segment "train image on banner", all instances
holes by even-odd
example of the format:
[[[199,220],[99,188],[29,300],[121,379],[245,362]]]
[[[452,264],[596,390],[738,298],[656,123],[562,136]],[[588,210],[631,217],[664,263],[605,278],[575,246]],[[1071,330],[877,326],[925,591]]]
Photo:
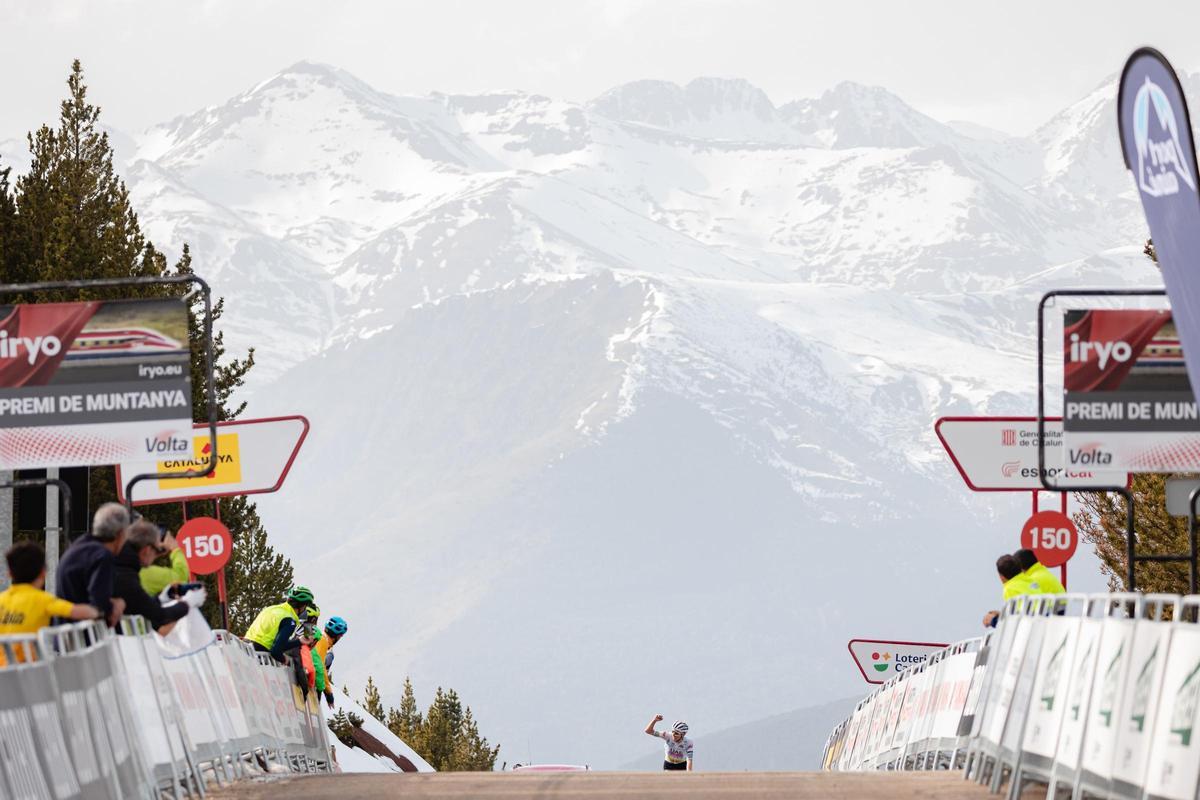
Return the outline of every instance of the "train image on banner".
[[[72,343],[65,357],[66,364],[87,360],[134,356],[141,358],[158,355],[177,355],[185,349],[181,343],[156,331],[143,328],[130,328],[126,329],[108,329],[86,330],[78,334]]]

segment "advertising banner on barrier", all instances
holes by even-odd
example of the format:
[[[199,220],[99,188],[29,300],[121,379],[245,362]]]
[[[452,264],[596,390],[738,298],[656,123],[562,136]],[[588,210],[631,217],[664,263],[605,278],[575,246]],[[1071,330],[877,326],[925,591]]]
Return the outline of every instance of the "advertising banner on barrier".
[[[1136,50],[1127,61],[1121,77],[1118,101],[1118,126],[1126,169],[1131,169],[1158,257],[1158,263],[1172,305],[1177,314],[1188,372],[1195,381],[1200,381],[1200,199],[1195,148],[1188,109],[1178,78],[1163,55],[1149,47]]]
[[[1113,472],[1167,472],[1200,468],[1200,419],[1171,312],[1163,310],[1112,310],[1065,311],[1064,321],[1064,401],[1065,461],[1055,462],[1068,468]]]
[[[1045,622],[1046,630],[1036,669],[1031,701],[1029,706],[1022,747],[1027,752],[1048,759],[1054,758],[1067,702],[1067,697],[1080,629],[1080,619],[1072,617],[1052,617]]]
[[[945,644],[861,639],[853,639],[848,642],[848,649],[865,680],[872,684],[882,684],[897,674],[909,668],[925,662],[929,655],[945,648]]]
[[[1200,777],[1200,730],[1197,725],[1200,708],[1200,627],[1185,625],[1175,630],[1170,642],[1169,657],[1165,661],[1159,712],[1153,724],[1151,752],[1146,777],[1145,789],[1150,796],[1180,800],[1193,800]]]
[[[1121,723],[1120,712],[1131,656],[1134,621],[1108,617],[1103,622],[1096,669],[1093,679],[1091,707],[1088,714],[1080,760],[1085,780],[1111,781],[1118,727]]]
[[[1043,488],[1039,475],[1038,453],[1039,437],[1036,417],[943,417],[935,422],[935,432],[968,487],[974,492],[1039,490]],[[1129,475],[1121,472],[1101,472],[1088,468],[1067,468],[1063,466],[1066,460],[1062,454],[1063,428],[1060,419],[1047,419],[1045,423],[1046,439],[1046,473],[1051,481],[1064,487],[1126,484]]]
[[[192,410],[187,306],[179,299],[158,299],[0,306],[0,469],[85,466],[177,456],[191,451]]]
[[[235,420],[218,423],[218,465],[210,475],[194,478],[172,478],[142,481],[135,486],[132,503],[136,505],[274,492],[281,487],[309,430],[308,419],[299,415],[272,418]],[[198,423],[189,439],[189,449],[186,454],[155,460],[124,460],[117,464],[117,490],[119,499],[124,502],[124,482],[134,475],[200,469],[208,464],[211,444],[207,423]]]
[[[1159,696],[1166,662],[1171,630],[1169,625],[1138,620],[1136,624],[1120,717],[1118,721],[1113,778],[1128,788],[1141,788],[1146,774],[1146,766],[1151,744],[1151,734],[1159,708]],[[1141,791],[1129,792],[1140,795]]]

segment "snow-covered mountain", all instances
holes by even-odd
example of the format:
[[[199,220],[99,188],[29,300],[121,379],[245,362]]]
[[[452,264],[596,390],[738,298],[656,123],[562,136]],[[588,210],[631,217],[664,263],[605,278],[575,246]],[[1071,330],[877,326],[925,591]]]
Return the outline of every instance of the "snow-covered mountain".
[[[228,301],[224,323],[233,348],[258,347],[250,413],[305,412],[314,429],[284,491],[259,503],[272,534],[326,610],[351,620],[337,659],[343,678],[373,677],[396,703],[405,673],[419,686],[452,685],[472,706],[484,732],[521,759],[615,766],[641,753],[645,717],[672,708],[699,729],[717,730],[862,689],[843,644],[853,636],[950,641],[970,634],[996,594],[991,563],[1013,546],[1028,498],[969,495],[933,438],[933,420],[945,414],[1033,412],[1035,300],[1053,286],[1157,284],[1157,274],[1139,252],[1146,232],[1116,145],[1113,80],[1023,140],[925,116],[882,88],[842,84],[819,97],[778,105],[744,80],[635,81],[582,105],[519,92],[395,98],[333,67],[301,62],[221,105],[163,124],[144,135],[128,177],[143,224],[168,252],[190,242],[197,268]],[[1094,559],[1085,555],[1071,573],[1073,588],[1101,587]]]

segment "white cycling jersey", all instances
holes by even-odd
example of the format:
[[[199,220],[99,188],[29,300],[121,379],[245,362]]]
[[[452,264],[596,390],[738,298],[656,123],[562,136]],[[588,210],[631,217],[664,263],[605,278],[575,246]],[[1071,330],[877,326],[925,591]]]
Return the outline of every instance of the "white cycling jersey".
[[[683,763],[694,758],[694,745],[692,740],[685,736],[679,742],[675,742],[672,732],[666,731],[661,731],[656,734],[665,741],[665,761],[672,763]]]

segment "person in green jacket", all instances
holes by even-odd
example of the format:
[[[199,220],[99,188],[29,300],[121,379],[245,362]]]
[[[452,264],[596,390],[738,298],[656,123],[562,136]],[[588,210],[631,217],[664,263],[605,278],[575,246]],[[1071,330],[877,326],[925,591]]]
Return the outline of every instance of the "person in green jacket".
[[[314,601],[312,591],[303,586],[295,586],[290,590],[284,603],[266,607],[259,613],[242,638],[251,643],[258,651],[270,653],[275,660],[282,663],[287,654],[297,654],[301,645],[299,639],[294,636],[301,623],[300,617]]]
[[[1034,552],[1029,549],[1019,549],[1013,555],[1023,570],[1021,574],[1028,583],[1028,590],[1021,593],[1030,595],[1045,594],[1065,594],[1065,589],[1059,580],[1043,565],[1039,562]]]
[[[324,661],[318,654],[316,645],[322,637],[322,632],[319,626],[320,609],[315,606],[309,606],[307,619],[304,624],[305,631],[312,641],[311,649],[315,675],[315,683],[314,687],[318,695],[323,695],[326,690],[326,671]]]
[[[160,557],[167,556],[170,562],[170,566],[155,564],[141,568],[139,572],[139,581],[147,594],[156,598],[165,589],[172,584],[189,582],[190,570],[185,555],[171,532],[165,532],[157,549]]]

